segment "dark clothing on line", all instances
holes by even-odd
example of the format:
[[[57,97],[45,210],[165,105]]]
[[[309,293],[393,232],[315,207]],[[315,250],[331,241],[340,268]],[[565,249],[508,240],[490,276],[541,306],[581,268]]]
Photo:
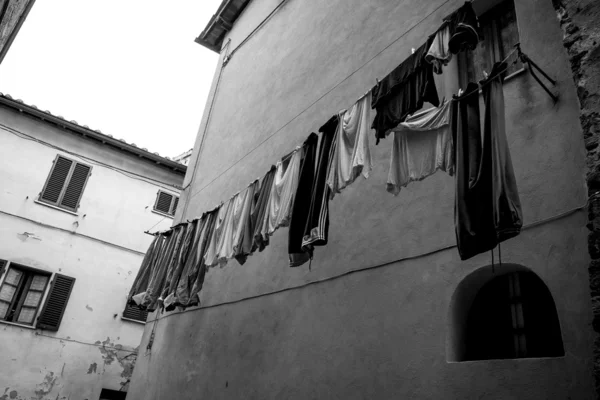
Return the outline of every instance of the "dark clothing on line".
[[[456,54],[462,51],[471,51],[475,49],[480,37],[480,31],[477,17],[471,2],[465,2],[463,6],[449,16],[444,19],[446,21],[450,24],[450,38],[448,44],[449,49],[451,53]]]
[[[256,227],[253,223],[252,216],[258,203],[260,184],[258,179],[251,184],[252,188],[249,189],[252,196],[249,215],[247,215],[247,219],[244,223],[244,228],[241,240],[237,254],[234,255],[235,259],[242,265],[246,262],[248,256],[252,254],[254,250],[253,248],[254,232]]]
[[[189,252],[178,283],[175,292],[175,306],[185,306],[189,301],[189,296],[193,282],[191,279],[193,275],[195,280],[195,273],[197,273],[198,255],[198,248],[200,239],[206,220],[206,212],[201,218],[195,221],[196,225],[193,237],[191,239],[191,244]]]
[[[301,164],[298,184],[294,200],[289,229],[288,251],[289,255],[290,267],[295,267],[300,266],[307,262],[310,258],[310,254],[302,250],[302,243],[310,209],[312,189],[315,178],[314,174],[318,141],[318,135],[312,132],[303,144],[304,157]]]
[[[407,116],[422,108],[425,101],[437,107],[440,103],[435,84],[433,72],[433,65],[424,60],[434,37],[430,37],[426,42],[382,80],[372,89],[372,108],[376,109],[376,115],[371,127],[376,131],[377,144],[381,138],[385,138],[387,132],[405,120]]]
[[[195,267],[191,274],[189,279],[192,283],[188,302],[182,306],[186,307],[199,305],[199,294],[203,286],[204,281],[207,268],[204,258],[208,245],[211,239],[218,213],[218,207],[216,209],[206,214],[206,220],[203,231],[199,240],[196,257],[198,261],[195,265]]]
[[[492,80],[482,81],[484,102],[486,107],[484,125],[484,148],[489,145],[492,156],[493,208],[494,225],[498,243],[518,235],[522,227],[522,212],[521,205],[505,130],[505,112],[503,90],[503,78],[499,72],[506,70],[506,63],[495,63],[490,73],[490,77],[498,76]]]
[[[319,149],[317,168],[311,191],[311,198],[307,221],[304,231],[301,250],[307,253],[312,257],[314,246],[322,246],[327,244],[328,239],[329,217],[329,207],[328,207],[330,196],[329,187],[326,183],[331,157],[335,148],[335,138],[340,118],[337,113],[327,121],[319,130],[322,134]]]
[[[256,205],[251,214],[251,222],[254,229],[253,238],[252,253],[256,250],[263,251],[265,247],[269,244],[269,237],[264,238],[261,232],[262,224],[266,212],[276,170],[276,166],[271,166],[270,170],[265,175],[262,180]]]
[[[141,264],[140,268],[132,285],[128,298],[128,304],[133,305],[138,305],[133,298],[137,294],[145,292],[147,289],[151,275],[154,270],[154,265],[161,252],[164,241],[164,236],[160,234],[154,238],[147,251]]]

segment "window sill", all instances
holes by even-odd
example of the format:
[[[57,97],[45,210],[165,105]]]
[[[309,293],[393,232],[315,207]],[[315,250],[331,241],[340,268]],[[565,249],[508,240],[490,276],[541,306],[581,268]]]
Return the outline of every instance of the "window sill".
[[[152,212],[159,215],[169,218],[173,219],[174,217],[174,215],[164,213],[153,209]]]
[[[122,317],[121,315],[121,320],[123,320],[136,323],[139,324],[145,325],[147,323],[144,321],[145,322],[137,320],[128,318],[126,317]]]
[[[13,326],[21,328],[29,329],[33,330],[37,329],[34,326],[28,325],[12,322],[0,320],[0,324],[4,324]]]
[[[69,214],[76,216],[78,216],[80,215],[76,213],[59,207],[49,204],[43,202],[38,200],[34,200],[34,203],[41,205]]]

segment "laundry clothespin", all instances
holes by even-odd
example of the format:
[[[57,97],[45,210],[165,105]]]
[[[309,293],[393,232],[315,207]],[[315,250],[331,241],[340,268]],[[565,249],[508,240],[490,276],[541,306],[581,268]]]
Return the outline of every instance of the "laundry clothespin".
[[[489,76],[487,72],[484,70],[483,72],[485,80],[486,78],[487,80]]]
[[[413,54],[414,54],[416,50],[415,48],[411,48],[412,55]]]

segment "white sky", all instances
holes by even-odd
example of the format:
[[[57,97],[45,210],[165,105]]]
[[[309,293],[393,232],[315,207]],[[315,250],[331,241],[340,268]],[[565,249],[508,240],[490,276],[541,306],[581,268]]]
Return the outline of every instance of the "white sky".
[[[219,55],[194,42],[220,4],[219,0],[37,0],[0,67],[0,91],[25,102],[108,134],[165,156],[173,157],[193,147]]]

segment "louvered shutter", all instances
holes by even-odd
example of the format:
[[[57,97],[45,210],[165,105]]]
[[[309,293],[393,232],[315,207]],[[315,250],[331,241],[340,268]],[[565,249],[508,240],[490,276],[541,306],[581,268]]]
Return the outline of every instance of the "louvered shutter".
[[[89,166],[77,163],[74,168],[62,199],[60,205],[73,211],[76,211],[91,169]]]
[[[0,277],[2,277],[3,273],[4,273],[7,262],[6,260],[0,260]]]
[[[143,322],[146,322],[148,312],[140,309],[136,306],[131,305],[127,304],[125,309],[122,314],[123,317],[126,318],[135,320]]]
[[[58,156],[54,164],[53,168],[47,181],[41,196],[41,200],[54,204],[57,204],[70,171],[73,163],[71,160]]]
[[[173,215],[175,215],[176,210],[178,205],[179,199],[179,197],[175,197],[172,210],[171,213]]]
[[[75,280],[74,278],[59,274],[56,274],[51,286],[49,293],[42,311],[38,319],[36,327],[42,329],[53,331],[58,331],[61,321],[69,299]]]
[[[170,211],[173,197],[172,195],[165,192],[159,191],[155,207],[155,210],[168,214]]]

